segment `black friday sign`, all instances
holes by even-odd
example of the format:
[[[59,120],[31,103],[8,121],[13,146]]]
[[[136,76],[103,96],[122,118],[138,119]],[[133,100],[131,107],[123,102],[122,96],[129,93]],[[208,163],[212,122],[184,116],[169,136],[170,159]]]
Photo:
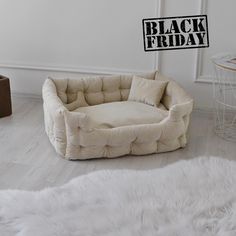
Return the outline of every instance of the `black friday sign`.
[[[147,51],[173,50],[176,49],[199,48],[209,47],[208,23],[206,15],[197,15],[193,16],[167,17],[161,18],[157,18],[143,19],[143,28],[144,50]]]

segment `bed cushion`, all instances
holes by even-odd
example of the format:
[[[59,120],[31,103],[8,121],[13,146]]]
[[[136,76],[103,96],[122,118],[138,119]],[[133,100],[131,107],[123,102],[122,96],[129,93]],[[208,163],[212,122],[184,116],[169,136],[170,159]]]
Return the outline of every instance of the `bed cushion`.
[[[124,126],[136,125],[143,124],[158,123],[168,116],[168,112],[162,105],[162,109],[145,104],[137,102],[129,101],[124,101],[122,102],[114,102],[85,107],[81,107],[73,111],[75,112],[79,112],[83,113],[87,115],[91,125],[91,128],[114,128]]]
[[[128,99],[129,101],[133,101],[145,103],[154,106],[158,106],[158,104],[159,104],[165,89],[167,82],[165,81],[148,80],[140,77],[134,76],[132,82]]]

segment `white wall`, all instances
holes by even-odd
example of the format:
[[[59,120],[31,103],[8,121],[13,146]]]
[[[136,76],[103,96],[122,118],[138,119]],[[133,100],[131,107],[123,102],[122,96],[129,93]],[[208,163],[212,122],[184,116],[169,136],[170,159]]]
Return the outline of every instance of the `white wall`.
[[[210,57],[215,53],[227,51],[236,51],[234,23],[234,11],[236,4],[236,0],[152,0],[146,1],[124,0],[102,0],[98,1],[88,0],[53,0],[49,1],[45,0],[0,0],[0,73],[10,77],[13,92],[40,95],[42,83],[47,76],[70,77],[75,77],[93,74],[134,73],[146,72],[158,68],[165,74],[174,78],[194,97],[197,108],[212,108],[212,86],[206,82],[213,75]],[[210,48],[200,50],[196,49],[155,52],[144,52],[142,33],[142,19],[163,16],[196,15],[194,14],[207,13],[209,20],[210,42]]]
[[[210,42],[210,47],[206,49],[199,49],[176,51],[167,51],[162,54],[162,64],[161,71],[166,74],[175,78],[191,93],[195,100],[195,106],[198,108],[212,108],[213,98],[212,100],[213,92],[212,85],[210,84],[214,75],[213,67],[211,61],[212,56],[219,53],[226,52],[236,53],[236,46],[235,42],[236,34],[234,19],[235,15],[236,4],[236,0],[227,0],[223,1],[219,0],[200,0],[196,1],[180,0],[176,1],[172,0],[166,0],[164,14],[169,16],[174,15],[208,14],[208,18]]]

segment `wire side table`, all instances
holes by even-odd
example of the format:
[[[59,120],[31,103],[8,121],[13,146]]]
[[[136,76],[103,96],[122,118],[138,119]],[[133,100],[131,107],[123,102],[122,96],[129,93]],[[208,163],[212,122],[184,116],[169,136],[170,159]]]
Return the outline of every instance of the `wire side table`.
[[[214,118],[215,122],[214,130],[217,135],[229,141],[236,142],[236,55],[220,54],[222,55],[217,55],[212,58],[213,63],[215,71],[215,77],[213,83],[214,94],[215,112]]]

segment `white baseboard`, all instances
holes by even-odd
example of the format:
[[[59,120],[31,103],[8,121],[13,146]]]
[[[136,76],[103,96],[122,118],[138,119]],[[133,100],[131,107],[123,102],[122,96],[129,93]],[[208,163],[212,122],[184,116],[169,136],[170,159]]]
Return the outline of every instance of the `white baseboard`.
[[[12,91],[11,94],[13,98],[22,98],[35,99],[41,101],[42,101],[42,97],[41,95],[26,93],[22,93],[14,91]]]

